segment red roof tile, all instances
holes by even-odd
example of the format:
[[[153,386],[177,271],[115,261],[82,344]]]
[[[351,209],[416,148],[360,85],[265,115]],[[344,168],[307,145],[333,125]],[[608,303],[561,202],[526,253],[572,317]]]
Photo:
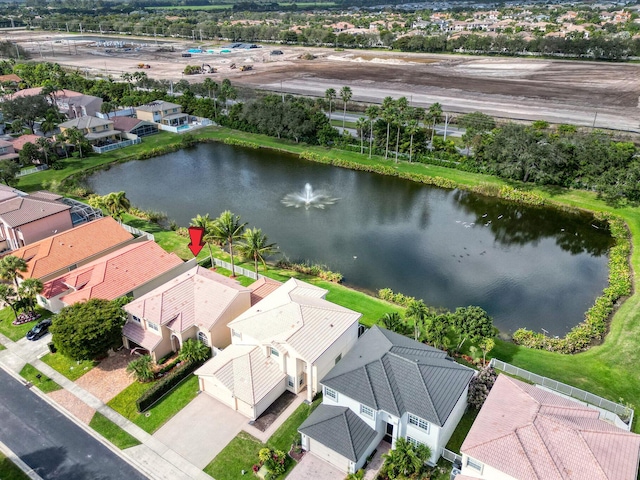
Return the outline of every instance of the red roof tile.
[[[282,285],[282,283],[267,277],[261,277],[249,286],[251,290],[251,305],[254,305]]]
[[[13,146],[16,151],[20,151],[26,143],[36,144],[39,138],[44,138],[38,135],[30,134],[25,134],[27,135],[22,135],[14,140],[13,141]]]

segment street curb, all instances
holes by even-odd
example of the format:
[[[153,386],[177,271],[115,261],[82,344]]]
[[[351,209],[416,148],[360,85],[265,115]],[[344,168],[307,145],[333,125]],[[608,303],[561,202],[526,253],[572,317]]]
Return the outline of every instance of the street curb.
[[[34,480],[44,480],[36,472],[18,457],[0,440],[0,451],[31,479]]]

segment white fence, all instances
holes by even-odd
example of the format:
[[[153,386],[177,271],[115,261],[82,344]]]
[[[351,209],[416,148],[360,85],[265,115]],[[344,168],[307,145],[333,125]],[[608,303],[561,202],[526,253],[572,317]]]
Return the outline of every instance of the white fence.
[[[256,275],[255,271],[250,270],[234,265],[235,274],[238,274],[254,279],[256,279],[263,276],[261,275]],[[231,263],[215,258],[213,259],[216,266],[219,266],[226,269],[231,270]]]
[[[48,169],[49,167],[46,165],[40,165],[36,167],[34,167],[20,171],[16,176],[16,177],[20,177],[31,174]]]
[[[533,373],[502,361],[492,358],[490,362],[490,366],[511,375],[517,376],[554,391],[581,401],[607,411],[603,413],[602,417],[611,421],[615,421],[615,417],[607,414],[608,411],[614,414],[623,422],[615,422],[616,425],[625,428],[630,432],[634,414],[634,410],[624,405],[619,404],[566,384]]]
[[[108,152],[114,150],[127,147],[132,145],[142,143],[140,138],[135,139],[131,139],[116,143],[99,147],[95,146],[92,147],[95,152],[100,154]]]
[[[121,222],[121,226],[128,232],[138,236],[145,236],[148,240],[155,241],[155,239],[154,235],[136,228],[126,224],[122,223]]]
[[[444,459],[452,463],[459,462],[461,465],[462,461],[462,457],[460,455],[445,448],[443,448],[441,454]]]

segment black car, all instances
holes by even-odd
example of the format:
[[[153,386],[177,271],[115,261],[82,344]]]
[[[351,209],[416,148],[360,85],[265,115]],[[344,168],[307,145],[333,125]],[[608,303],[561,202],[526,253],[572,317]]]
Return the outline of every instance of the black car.
[[[52,324],[52,320],[50,319],[45,319],[39,322],[26,334],[26,338],[29,340],[35,341],[47,333],[49,328]]]
[[[274,50],[270,52],[270,55],[281,55],[284,53],[280,50]]]

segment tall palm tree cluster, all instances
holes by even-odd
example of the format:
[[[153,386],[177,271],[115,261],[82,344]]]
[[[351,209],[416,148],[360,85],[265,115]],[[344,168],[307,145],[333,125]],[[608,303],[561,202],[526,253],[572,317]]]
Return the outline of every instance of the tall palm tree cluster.
[[[212,219],[209,214],[199,215],[192,219],[190,225],[204,228],[203,242],[208,246],[212,267],[214,263],[211,245],[215,244],[223,248],[227,246],[231,261],[232,276],[235,276],[234,245],[243,259],[253,261],[256,274],[258,273],[258,264],[262,263],[266,271],[266,257],[275,253],[276,249],[275,243],[269,243],[266,235],[258,228],[246,228],[247,223],[241,223],[240,216],[234,214],[227,209],[219,217]]]
[[[43,291],[43,285],[40,280],[33,278],[28,278],[19,283],[18,279],[22,277],[20,274],[27,271],[27,264],[24,259],[11,255],[7,255],[0,260],[0,288],[0,301],[9,306],[17,319],[21,310],[32,313],[35,313],[36,300],[36,296]]]

